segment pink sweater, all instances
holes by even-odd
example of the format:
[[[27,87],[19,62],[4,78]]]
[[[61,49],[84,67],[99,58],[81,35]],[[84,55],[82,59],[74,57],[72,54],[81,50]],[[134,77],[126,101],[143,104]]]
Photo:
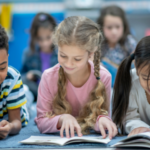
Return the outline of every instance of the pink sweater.
[[[39,87],[38,91],[37,110],[37,118],[36,116],[35,121],[37,124],[38,128],[41,133],[50,133],[60,131],[57,129],[57,125],[59,118],[62,115],[58,115],[52,118],[45,117],[46,112],[52,112],[52,102],[57,92],[58,73],[60,65],[58,64],[52,68],[48,69],[43,73],[41,81]],[[77,88],[73,86],[69,80],[68,79],[67,87],[66,100],[71,104],[72,108],[72,115],[74,116],[78,116],[79,112],[87,102],[89,99],[89,94],[95,87],[97,83],[96,77],[94,75],[94,66],[93,64],[90,60],[89,62],[91,66],[91,73],[89,78],[85,84],[81,87]],[[105,86],[107,95],[110,100],[111,90],[111,76],[109,72],[102,66],[100,68],[100,74],[101,80]],[[99,121],[97,121],[94,128],[97,131],[99,131],[98,122]]]

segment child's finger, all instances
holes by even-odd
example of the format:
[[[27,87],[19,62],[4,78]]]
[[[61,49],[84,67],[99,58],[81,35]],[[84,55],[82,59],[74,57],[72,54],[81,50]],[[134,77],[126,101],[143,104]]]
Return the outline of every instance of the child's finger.
[[[113,122],[112,124],[113,130],[113,137],[117,135],[118,131],[116,126]]]
[[[103,126],[104,125],[99,125],[99,127],[101,134],[103,137],[104,138],[106,138],[106,135],[105,130]]]
[[[71,123],[70,127],[71,137],[74,137],[74,127]]]
[[[75,128],[78,136],[81,137],[82,135],[81,131],[81,127],[77,124]]]
[[[63,124],[60,130],[60,136],[63,137],[64,127],[64,126]]]
[[[70,138],[69,133],[69,125],[66,125],[65,130],[67,139],[68,138]]]
[[[4,127],[7,123],[7,121],[6,120],[2,120],[0,123],[0,127]]]
[[[111,141],[113,133],[112,128],[109,123],[108,125],[107,123],[107,128],[109,132],[109,138]]]

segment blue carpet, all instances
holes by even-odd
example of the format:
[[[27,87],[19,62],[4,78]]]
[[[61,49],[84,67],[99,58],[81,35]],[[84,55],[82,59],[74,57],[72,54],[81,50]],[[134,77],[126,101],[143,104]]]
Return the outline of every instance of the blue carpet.
[[[115,137],[111,142],[106,145],[107,144],[90,143],[79,143],[66,145],[62,147],[63,146],[50,146],[32,145],[28,145],[20,144],[19,142],[28,138],[31,136],[58,136],[59,134],[60,133],[48,134],[40,134],[37,127],[34,122],[34,118],[36,114],[33,110],[32,117],[29,122],[28,126],[23,128],[22,129],[19,134],[13,136],[9,136],[5,139],[4,140],[0,140],[0,149],[3,148],[39,148],[37,149],[44,148],[59,148],[63,149],[67,148],[74,148],[78,149],[85,148],[98,148],[110,147],[112,145],[125,138],[127,136],[119,137]],[[93,133],[90,136],[96,135],[94,136],[99,136],[99,134]]]

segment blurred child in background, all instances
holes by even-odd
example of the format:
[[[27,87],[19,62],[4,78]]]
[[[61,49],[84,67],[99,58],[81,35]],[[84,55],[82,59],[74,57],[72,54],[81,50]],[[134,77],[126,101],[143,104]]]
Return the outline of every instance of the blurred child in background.
[[[120,7],[116,6],[107,6],[101,10],[101,14],[97,21],[97,22],[102,28],[103,33],[105,38],[102,45],[102,59],[112,65],[116,68],[118,68],[118,67],[122,61],[134,51],[137,43],[135,39],[131,35],[127,20],[124,12]],[[106,65],[105,67],[111,72],[109,68]]]
[[[40,80],[41,74],[45,69],[52,67],[58,62],[57,59],[57,52],[54,45],[53,45],[51,37],[56,26],[56,23],[53,17],[50,15],[46,13],[38,13],[35,17],[31,26],[30,33],[31,34],[30,47],[26,50],[25,51],[23,55],[23,68],[22,66],[21,72],[23,76],[23,81],[29,88],[32,92],[36,101],[38,84]]]

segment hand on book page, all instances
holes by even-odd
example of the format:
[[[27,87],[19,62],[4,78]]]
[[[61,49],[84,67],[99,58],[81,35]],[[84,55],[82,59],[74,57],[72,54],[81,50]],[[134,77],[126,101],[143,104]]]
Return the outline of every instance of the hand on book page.
[[[104,139],[105,137],[106,139],[106,135],[105,130],[106,128],[109,132],[109,136],[110,140],[115,136],[116,136],[116,135],[118,132],[116,125],[109,119],[105,117],[101,117],[99,120],[99,128],[101,133]]]
[[[134,135],[133,135],[122,140],[111,146],[112,147],[143,147],[150,148],[150,132],[143,132],[145,133],[141,133]]]
[[[131,131],[129,135],[128,136],[128,137],[131,136],[141,133],[148,132],[150,132],[150,128],[144,127],[141,127],[137,128]]]
[[[76,131],[78,136],[80,137],[81,135],[82,137],[81,128],[77,121],[72,115],[68,114],[63,114],[65,115],[62,115],[59,119],[58,123],[57,128],[60,128],[60,136],[63,137],[63,133],[65,129],[66,136],[67,138],[74,137],[74,131]],[[71,135],[70,137],[69,132],[70,130]]]

